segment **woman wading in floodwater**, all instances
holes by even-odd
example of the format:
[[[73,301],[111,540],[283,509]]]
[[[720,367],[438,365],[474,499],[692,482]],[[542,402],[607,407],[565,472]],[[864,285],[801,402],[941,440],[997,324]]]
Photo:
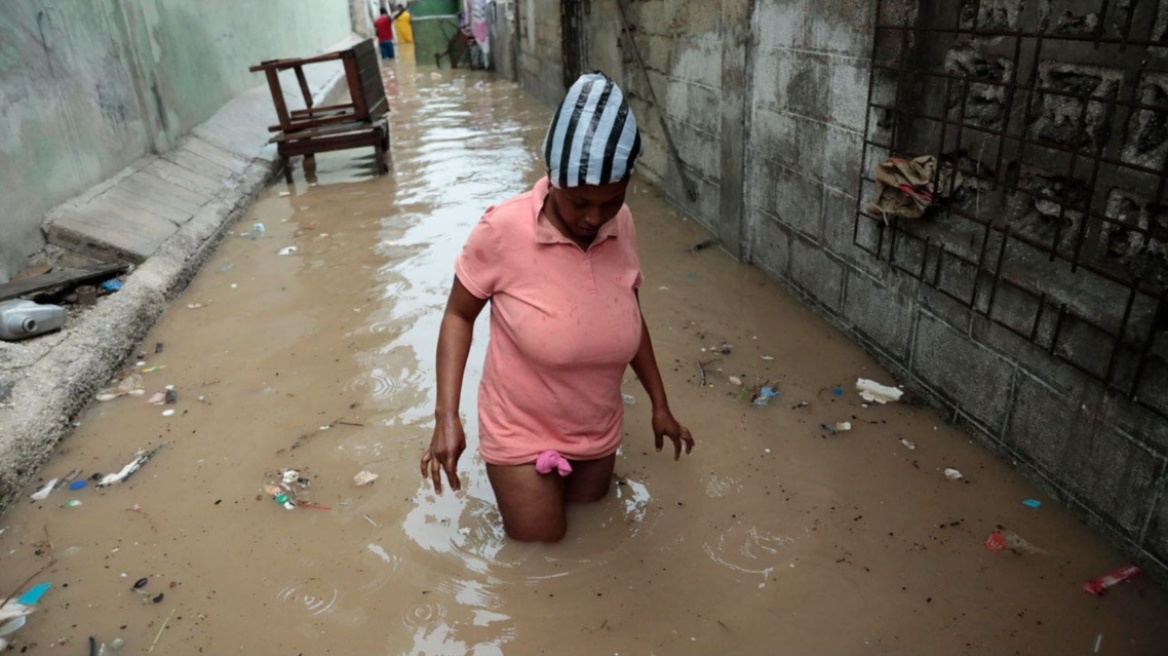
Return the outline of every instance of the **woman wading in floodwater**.
[[[456,466],[467,442],[459,416],[459,398],[476,316],[491,301],[491,332],[479,394],[480,448],[508,535],[516,540],[556,542],[566,534],[566,503],[598,501],[608,493],[623,432],[622,375],[630,364],[651,399],[656,448],[661,450],[665,435],[672,440],[676,459],[692,450],[695,441],[670,410],[637,293],[642,280],[633,221],[624,199],[641,143],[636,122],[617,84],[601,73],[583,75],[569,90],[553,118],[542,147],[548,173],[532,190],[489,209],[471,233],[455,266],[456,276],[443,317],[438,344],[436,424],[431,444],[421,459],[421,471],[441,493],[443,470],[452,489],[461,489]]]

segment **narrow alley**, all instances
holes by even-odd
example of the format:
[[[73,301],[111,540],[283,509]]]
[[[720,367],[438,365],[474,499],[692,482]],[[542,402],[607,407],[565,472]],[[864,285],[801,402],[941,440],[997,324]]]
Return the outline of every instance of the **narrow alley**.
[[[455,258],[468,232],[488,206],[527,189],[544,173],[538,151],[551,110],[511,83],[485,72],[415,67],[407,45],[383,74],[391,106],[391,174],[377,177],[363,150],[319,155],[311,184],[298,164],[294,184],[273,183],[151,332],[122,375],[140,375],[149,395],[172,385],[178,402],[160,407],[132,395],[92,404],[19,500],[0,519],[1,593],[20,587],[26,577],[54,584],[10,648],[29,655],[86,654],[88,641],[124,640],[123,654],[710,654],[715,653],[1154,654],[1168,645],[1168,593],[1144,576],[1099,597],[1083,593],[1083,584],[1126,563],[1125,556],[923,402],[865,405],[854,389],[857,378],[896,382],[876,361],[759,271],[704,243],[711,236],[637,177],[629,194],[646,281],[641,296],[674,409],[698,440],[693,455],[678,462],[653,450],[647,399],[629,371],[625,431],[613,494],[595,506],[573,508],[568,538],[554,546],[506,541],[475,443],[475,400],[487,330],[486,313],[479,320],[462,405],[471,445],[461,463],[465,491],[437,496],[416,469],[433,429],[435,344]],[[129,481],[108,487],[59,488],[39,502],[28,499],[47,479],[117,471],[140,451],[160,449]],[[284,510],[263,489],[286,469],[297,469],[315,506]],[[1001,552],[984,545],[999,527],[1024,539]],[[752,405],[749,392],[767,384],[779,392],[767,405]],[[365,487],[352,480],[362,470],[379,476]]]

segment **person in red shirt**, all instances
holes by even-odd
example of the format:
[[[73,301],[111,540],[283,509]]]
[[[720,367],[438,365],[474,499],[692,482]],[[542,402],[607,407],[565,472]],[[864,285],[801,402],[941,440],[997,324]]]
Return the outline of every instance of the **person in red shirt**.
[[[383,7],[380,11],[380,16],[375,20],[374,24],[379,43],[380,50],[382,59],[394,59],[395,57],[393,40],[394,36],[393,27],[393,19],[390,17],[387,9]]]

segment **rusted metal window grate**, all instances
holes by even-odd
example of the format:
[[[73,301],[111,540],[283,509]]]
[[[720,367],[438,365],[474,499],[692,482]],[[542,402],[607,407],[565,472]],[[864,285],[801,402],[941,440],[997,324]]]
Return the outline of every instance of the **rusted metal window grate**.
[[[864,143],[864,158],[854,236],[854,244],[1003,328],[1167,417],[1168,411],[1168,208],[1165,204],[1168,150],[1168,1],[1119,0],[1088,2],[977,0],[914,3],[878,0]],[[876,194],[875,167],[888,157],[935,156],[935,188],[950,193],[919,220],[890,217],[869,207]]]

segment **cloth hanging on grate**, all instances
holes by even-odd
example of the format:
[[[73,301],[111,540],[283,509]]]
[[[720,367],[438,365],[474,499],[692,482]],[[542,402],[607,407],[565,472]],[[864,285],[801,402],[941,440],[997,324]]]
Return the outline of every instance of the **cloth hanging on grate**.
[[[918,220],[935,201],[933,180],[936,167],[936,157],[927,154],[910,160],[902,158],[889,158],[876,167],[875,177],[878,185],[876,199],[869,207],[869,212],[886,216],[897,216]]]

